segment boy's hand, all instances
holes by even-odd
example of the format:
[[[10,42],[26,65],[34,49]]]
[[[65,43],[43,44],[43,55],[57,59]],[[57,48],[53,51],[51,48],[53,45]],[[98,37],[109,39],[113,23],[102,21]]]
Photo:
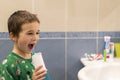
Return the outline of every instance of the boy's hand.
[[[32,80],[44,80],[45,78],[46,73],[47,75],[47,70],[44,70],[42,65],[38,66],[34,71],[32,76]]]

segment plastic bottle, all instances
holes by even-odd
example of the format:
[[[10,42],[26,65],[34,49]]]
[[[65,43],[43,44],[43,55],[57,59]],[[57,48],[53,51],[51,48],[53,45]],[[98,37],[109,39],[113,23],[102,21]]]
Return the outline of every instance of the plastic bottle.
[[[106,55],[107,58],[110,58],[109,51],[110,53],[110,41],[111,37],[109,36],[104,36],[104,48]]]
[[[109,46],[110,48],[109,54],[111,59],[114,58],[114,42],[110,42]]]

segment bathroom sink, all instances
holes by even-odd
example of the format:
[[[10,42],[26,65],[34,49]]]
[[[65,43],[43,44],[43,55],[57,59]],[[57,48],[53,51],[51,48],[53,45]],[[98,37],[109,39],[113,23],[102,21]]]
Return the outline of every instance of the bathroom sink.
[[[86,66],[79,71],[78,74],[78,79],[81,80],[120,80],[120,64],[119,63],[115,63],[111,62],[112,63],[103,62],[103,63],[91,66]]]
[[[90,66],[93,65],[91,66],[96,65],[100,64],[105,63],[103,59],[99,60],[90,61],[86,58],[81,58],[80,60],[84,66]],[[115,58],[111,59],[107,59],[106,63],[119,63],[120,65],[120,58]]]

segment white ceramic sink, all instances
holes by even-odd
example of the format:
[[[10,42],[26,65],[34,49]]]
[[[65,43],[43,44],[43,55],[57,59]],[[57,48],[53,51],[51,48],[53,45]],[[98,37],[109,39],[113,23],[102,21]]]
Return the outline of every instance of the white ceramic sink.
[[[93,65],[91,66],[100,64],[104,63],[119,63],[120,65],[120,58],[107,59],[107,60],[108,61],[104,62],[103,58],[102,60],[89,61],[87,58],[81,58],[80,60],[83,64],[85,66],[89,66]]]
[[[120,64],[118,63],[111,62],[111,63],[104,62],[102,63],[91,66],[86,66],[79,71],[78,74],[78,79],[81,80],[120,80]]]

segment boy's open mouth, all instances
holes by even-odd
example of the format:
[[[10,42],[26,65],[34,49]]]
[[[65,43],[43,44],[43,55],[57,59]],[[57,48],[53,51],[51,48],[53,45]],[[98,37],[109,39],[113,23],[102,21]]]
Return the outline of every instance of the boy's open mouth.
[[[34,45],[35,44],[30,44],[28,45],[29,49],[33,49]]]

